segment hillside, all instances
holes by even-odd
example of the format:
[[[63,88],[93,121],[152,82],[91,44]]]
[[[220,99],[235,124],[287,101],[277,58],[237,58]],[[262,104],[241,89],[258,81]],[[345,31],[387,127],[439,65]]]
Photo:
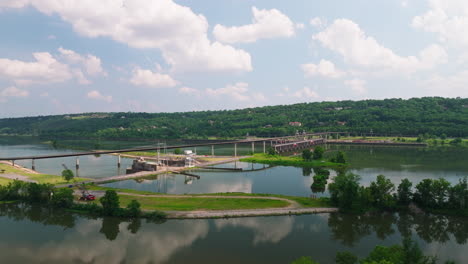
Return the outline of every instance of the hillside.
[[[451,137],[468,137],[468,99],[455,98],[425,97],[426,98],[371,100],[308,103],[250,108],[238,110],[207,111],[176,113],[96,113],[0,119],[0,134],[15,135],[32,135],[47,138],[93,138],[110,139],[133,138],[205,138],[212,137],[225,138],[242,137],[248,134],[252,136],[278,136],[295,133],[297,131],[348,131],[352,133],[367,133],[397,135],[416,135],[424,133],[435,135],[445,134]]]

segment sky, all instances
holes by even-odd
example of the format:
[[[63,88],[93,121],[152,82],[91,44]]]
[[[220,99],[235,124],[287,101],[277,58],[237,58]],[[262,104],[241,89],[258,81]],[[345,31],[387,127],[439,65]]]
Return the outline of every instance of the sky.
[[[107,0],[0,0],[0,117],[11,117],[93,112],[172,112],[233,109],[260,106],[325,101],[420,97],[427,96],[468,97],[468,0],[326,0]]]

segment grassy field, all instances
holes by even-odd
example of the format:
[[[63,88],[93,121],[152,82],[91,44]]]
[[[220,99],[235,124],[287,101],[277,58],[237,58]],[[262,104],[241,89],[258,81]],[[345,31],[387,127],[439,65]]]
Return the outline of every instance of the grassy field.
[[[278,155],[258,154],[254,154],[254,156],[240,159],[240,161],[257,163],[273,165],[286,166],[290,166],[313,167],[338,167],[347,166],[344,164],[330,162],[323,160],[319,160],[305,161],[299,156],[282,156]]]
[[[40,174],[28,173],[20,169],[12,167],[12,166],[5,164],[0,164],[0,170],[5,170],[4,174],[15,174],[25,176],[30,179],[38,182],[39,183],[63,184],[67,183],[61,176],[44,174]],[[2,178],[0,173],[0,185],[6,184],[11,181],[10,179]],[[76,177],[69,183],[84,181],[85,180],[89,180],[86,178],[82,178]]]
[[[179,211],[210,210],[225,210],[248,209],[281,208],[290,205],[287,201],[267,199],[231,198],[212,198],[190,197],[179,198],[173,197],[145,197],[125,195],[119,195],[121,206],[124,207],[128,205],[131,200],[136,200],[141,203],[141,208],[146,210]]]
[[[302,207],[308,207],[312,208],[319,207],[330,207],[331,205],[327,199],[312,199],[308,197],[289,196],[272,194],[258,194],[233,192],[231,193],[220,193],[198,194],[191,194],[188,198],[195,196],[227,196],[225,197],[232,196],[243,196],[266,197],[272,197],[283,198],[295,201]],[[99,186],[93,185],[87,185],[87,190],[114,190],[121,193],[137,194],[142,195],[163,195],[172,196],[165,194],[161,193],[157,193],[145,191],[140,191],[129,189],[119,189]],[[206,197],[202,199],[207,199]]]

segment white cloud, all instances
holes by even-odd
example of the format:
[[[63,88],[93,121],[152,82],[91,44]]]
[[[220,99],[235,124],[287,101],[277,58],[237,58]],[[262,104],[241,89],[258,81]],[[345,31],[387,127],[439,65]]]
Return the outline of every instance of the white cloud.
[[[73,77],[68,66],[58,61],[48,52],[38,52],[33,54],[35,61],[29,62],[0,58],[0,76],[12,80],[18,84],[45,83],[65,82]]]
[[[19,89],[15,87],[12,86],[12,87],[5,88],[4,90],[0,91],[0,98],[11,97],[25,97],[29,96],[29,92],[25,90]]]
[[[89,75],[95,76],[98,75],[107,75],[107,74],[103,69],[101,65],[101,60],[97,57],[88,53],[86,56],[83,56],[75,52],[75,51],[64,49],[61,46],[58,50],[66,61],[71,64],[81,64]]]
[[[326,21],[318,17],[314,17],[316,18],[311,19],[309,23],[314,27],[318,28],[322,28],[326,26]]]
[[[57,37],[54,35],[48,35],[47,39],[51,40],[55,40]]]
[[[301,67],[304,72],[305,76],[309,77],[313,77],[318,76],[329,78],[339,78],[345,75],[345,73],[336,68],[334,64],[327,60],[323,60],[323,59],[318,63],[320,64],[311,64],[313,63],[305,64],[301,65]]]
[[[30,0],[3,0],[1,1],[0,2],[0,9],[3,8],[22,8],[29,4]]]
[[[132,73],[133,75],[130,81],[134,85],[151,87],[156,88],[165,88],[177,86],[178,82],[168,75],[155,72],[139,68],[135,68]]]
[[[112,96],[106,96],[102,95],[99,91],[95,90],[94,90],[87,93],[87,97],[92,99],[105,101],[109,103],[112,102]]]
[[[228,96],[233,99],[239,101],[249,101],[253,100],[258,101],[265,101],[266,97],[262,93],[256,92],[252,93],[248,93],[249,91],[248,87],[248,83],[242,82],[238,82],[234,85],[230,84],[225,87],[217,89],[213,89],[209,88],[205,89],[205,93],[210,96],[216,96],[214,97],[224,96]]]
[[[421,81],[418,85],[426,92],[423,93],[427,96],[434,96],[455,97],[468,97],[468,85],[467,87],[468,79],[468,70],[463,70],[461,71],[449,76],[444,76],[436,75],[426,80]]]
[[[218,41],[226,43],[248,43],[255,42],[260,39],[267,39],[285,37],[292,37],[295,33],[294,29],[295,25],[289,18],[277,9],[268,10],[264,9],[260,10],[252,6],[253,18],[252,24],[240,26],[228,27],[218,24],[214,27],[213,34]]]
[[[180,5],[170,0],[140,0],[126,1],[104,0],[97,1],[87,0],[71,0],[67,1],[45,0],[38,1],[30,0],[29,3],[40,11],[48,15],[56,14],[71,24],[76,32],[84,36],[92,38],[101,37],[109,37],[116,41],[127,44],[132,47],[145,49],[152,48],[160,49],[164,58],[173,70],[189,71],[252,71],[250,54],[240,49],[209,40],[207,35],[208,23],[204,15],[196,14],[188,7]],[[17,4],[16,8],[26,6]]]
[[[377,70],[404,72],[409,73],[420,70],[425,70],[430,69],[447,62],[447,54],[443,48],[434,44],[420,52],[419,58],[415,56],[402,57],[396,54],[391,50],[378,43],[373,37],[367,36],[363,30],[358,25],[352,21],[347,19],[338,19],[334,21],[335,22],[323,31],[313,36],[313,39],[318,41],[325,47],[342,55],[345,61],[348,63]]]
[[[414,17],[412,22],[412,26],[423,30],[429,32],[437,33],[439,35],[440,41],[445,42],[457,47],[468,47],[468,36],[467,32],[468,24],[468,1],[464,0],[429,0],[430,8],[425,14]]]
[[[178,92],[182,94],[186,94],[190,95],[194,94],[197,95],[201,92],[199,90],[194,88],[188,87],[183,87],[179,88]]]
[[[314,91],[308,87],[304,87],[304,88],[293,93],[292,94],[293,97],[302,98],[314,99],[318,99],[320,96]]]
[[[357,79],[353,79],[351,80],[345,80],[344,83],[347,86],[351,88],[351,90],[359,94],[363,94],[367,92],[367,90],[365,86],[366,85],[366,81],[365,80]]]

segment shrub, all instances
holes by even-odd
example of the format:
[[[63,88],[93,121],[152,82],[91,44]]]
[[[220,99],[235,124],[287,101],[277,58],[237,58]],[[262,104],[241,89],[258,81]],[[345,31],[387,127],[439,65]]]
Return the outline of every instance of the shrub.
[[[51,204],[56,207],[67,208],[68,208],[72,207],[74,198],[73,194],[73,190],[69,188],[59,188],[61,189],[56,189],[53,193]]]
[[[66,169],[62,171],[62,177],[68,182],[74,178],[74,174],[70,169]]]
[[[324,155],[325,149],[323,147],[319,146],[318,146],[316,147],[315,148],[313,154],[313,159],[318,160],[323,158],[323,153]]]
[[[140,207],[141,207],[140,203],[136,200],[132,200],[127,206],[127,213],[129,217],[139,217],[141,215],[141,211]]]

